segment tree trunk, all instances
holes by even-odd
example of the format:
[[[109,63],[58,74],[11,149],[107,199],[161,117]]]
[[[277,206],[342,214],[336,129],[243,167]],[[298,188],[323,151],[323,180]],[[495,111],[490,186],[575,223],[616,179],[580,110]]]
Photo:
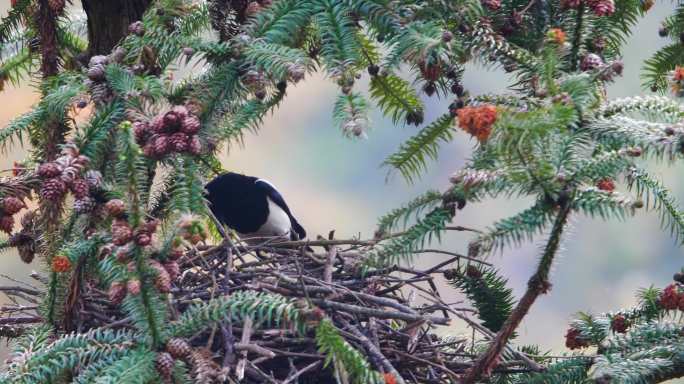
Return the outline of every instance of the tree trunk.
[[[87,15],[88,27],[89,48],[88,51],[90,55],[106,54],[127,35],[129,25],[134,22],[141,19],[143,14],[153,0],[82,0],[82,6]]]

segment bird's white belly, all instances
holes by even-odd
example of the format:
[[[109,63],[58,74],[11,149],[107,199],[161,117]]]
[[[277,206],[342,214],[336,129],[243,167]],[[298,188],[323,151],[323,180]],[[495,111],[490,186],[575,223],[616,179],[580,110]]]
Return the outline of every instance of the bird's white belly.
[[[263,237],[282,237],[289,236],[291,229],[291,223],[289,218],[285,211],[279,207],[279,206],[272,202],[270,198],[267,198],[269,211],[269,215],[265,223],[255,232],[244,234],[240,232],[240,237],[244,239]]]

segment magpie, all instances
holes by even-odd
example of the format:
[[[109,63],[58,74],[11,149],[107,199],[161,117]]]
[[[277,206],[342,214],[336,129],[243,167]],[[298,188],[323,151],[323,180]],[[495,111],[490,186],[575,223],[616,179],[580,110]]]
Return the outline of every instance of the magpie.
[[[218,176],[206,185],[207,197],[211,211],[220,222],[237,231],[241,238],[245,240],[249,239],[279,237],[297,240],[306,238],[306,232],[293,215],[282,196],[273,185],[263,179],[236,173],[230,172]]]

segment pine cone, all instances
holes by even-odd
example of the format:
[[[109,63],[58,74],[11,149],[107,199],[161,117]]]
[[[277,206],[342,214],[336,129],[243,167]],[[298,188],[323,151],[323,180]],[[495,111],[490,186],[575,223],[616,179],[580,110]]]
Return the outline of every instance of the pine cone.
[[[0,231],[10,234],[12,233],[15,221],[13,217],[14,216],[4,215],[0,217]]]
[[[170,261],[166,261],[163,265],[165,269],[168,273],[172,281],[176,280],[176,279],[180,274],[180,267],[179,265],[176,261],[172,260],[168,260]]]
[[[626,332],[630,325],[629,322],[624,315],[618,314],[613,317],[611,321],[611,328],[614,332],[621,333],[626,333]]]
[[[135,231],[134,238],[137,245],[143,247],[149,245],[151,242],[151,237],[149,231],[148,233],[146,229],[140,229],[140,228]]]
[[[149,266],[155,271],[156,275],[154,282],[156,287],[160,293],[166,293],[170,292],[171,288],[171,278],[169,274],[163,266],[157,261],[153,259],[149,259]]]
[[[190,154],[194,155],[198,155],[201,154],[202,150],[202,146],[198,136],[194,135],[189,137],[187,144],[187,150]]]
[[[38,176],[42,178],[47,179],[53,178],[61,175],[62,169],[57,163],[53,162],[44,163],[39,166],[37,172]]]
[[[160,221],[154,218],[149,220],[143,224],[145,229],[149,234],[154,233],[159,225]]]
[[[55,202],[60,200],[64,195],[66,193],[67,187],[64,181],[59,178],[55,177],[45,181],[42,186],[40,192],[41,197],[47,200]]]
[[[95,170],[88,170],[84,176],[84,178],[88,185],[90,189],[96,190],[101,188],[103,183],[103,179],[102,175],[99,171]]]
[[[113,199],[108,201],[105,205],[105,210],[109,216],[117,218],[122,216],[126,211],[126,206],[123,200],[117,199]]]
[[[118,46],[110,53],[107,57],[108,62],[115,63],[121,63],[125,58],[127,52],[125,48]]]
[[[48,0],[48,4],[50,8],[54,13],[59,14],[61,13],[64,8],[65,4],[65,0]]]
[[[173,132],[177,131],[180,127],[181,121],[182,121],[180,117],[177,113],[172,110],[166,112],[163,116],[163,120],[164,128],[166,132]]]
[[[27,206],[25,204],[21,199],[13,196],[7,196],[2,201],[2,209],[6,215],[13,215],[17,213]]]
[[[183,120],[184,120],[189,116],[189,112],[188,108],[184,105],[176,105],[171,108],[171,112],[175,113],[178,118],[179,122],[182,124]]]
[[[292,64],[288,66],[288,75],[290,79],[293,83],[296,83],[304,79],[306,73],[306,69],[304,66],[296,64]]]
[[[195,116],[188,116],[182,121],[181,131],[189,135],[193,135],[200,131],[200,119]]]
[[[137,143],[141,145],[144,144],[151,134],[151,129],[148,123],[143,121],[137,121],[133,123],[133,129],[136,140]]]
[[[169,141],[169,137],[166,135],[159,135],[154,138],[153,144],[155,156],[162,157],[168,154],[171,148],[170,142]]]
[[[139,294],[141,289],[141,284],[140,280],[136,279],[130,279],[129,281],[128,279],[126,286],[128,294],[134,295],[134,296]]]
[[[145,28],[142,22],[143,21],[136,21],[132,23],[128,26],[128,31],[130,34],[134,34],[138,36],[143,36],[145,33]]]
[[[89,187],[87,182],[83,179],[75,179],[71,184],[71,190],[73,194],[76,199],[84,199],[89,196]]]
[[[94,102],[98,104],[103,104],[109,101],[112,94],[106,83],[93,83],[90,87],[90,91],[91,97]]]
[[[165,352],[161,352],[157,354],[156,361],[156,368],[160,375],[164,378],[170,378],[172,375],[175,363],[174,359],[169,353]]]
[[[87,75],[90,80],[97,82],[101,81],[105,79],[106,72],[104,66],[100,64],[96,65],[95,65],[88,68]]]
[[[117,249],[115,253],[115,257],[117,261],[123,264],[129,262],[131,249],[128,247],[121,247]]]
[[[680,295],[679,288],[677,284],[670,284],[662,291],[659,297],[658,302],[660,307],[666,310],[673,310],[678,308],[679,304]]]
[[[188,135],[182,132],[178,132],[170,135],[169,142],[171,147],[173,151],[181,153],[181,152],[185,152],[188,148]]]
[[[428,63],[424,61],[419,62],[419,67],[422,77],[429,82],[433,82],[438,80],[441,75],[442,71],[441,65],[437,63]]]
[[[191,347],[188,342],[183,339],[179,338],[172,338],[167,342],[166,346],[166,350],[175,358],[179,359],[183,359],[189,356],[192,351]]]
[[[21,245],[17,247],[20,258],[24,263],[29,264],[32,262],[35,256],[35,241],[32,240],[26,244]]]
[[[178,247],[172,249],[171,250],[167,256],[170,260],[174,260],[174,261],[179,259],[184,256],[184,251],[182,248]]]
[[[262,8],[258,1],[251,1],[247,6],[245,10],[245,15],[248,17],[252,17],[254,16],[261,11]]]
[[[580,6],[581,0],[561,0],[561,2],[560,4],[562,9],[574,9]]]
[[[87,196],[82,198],[78,198],[74,200],[73,208],[75,212],[82,214],[92,212],[96,206],[96,201],[91,197]]]
[[[566,338],[566,347],[572,350],[581,348],[589,346],[589,341],[582,335],[580,330],[575,328],[569,328],[565,336]]]
[[[613,14],[615,10],[614,0],[588,0],[587,3],[592,10],[596,16],[609,16]]]
[[[499,0],[481,0],[482,5],[486,8],[492,11],[494,11],[498,10],[501,6],[501,1]]]
[[[116,305],[120,304],[126,296],[126,286],[121,282],[113,282],[110,286],[108,293],[108,297],[111,302]]]
[[[580,64],[580,69],[583,71],[587,71],[595,69],[603,65],[603,60],[597,55],[592,53],[588,53],[582,60]]]
[[[164,115],[160,114],[156,116],[155,117],[152,121],[150,128],[153,133],[159,134],[166,133],[164,122]]]
[[[36,211],[30,211],[23,215],[21,219],[21,226],[25,229],[29,229],[34,227],[36,216]]]
[[[117,222],[113,223],[111,228],[112,238],[113,243],[118,246],[122,246],[126,244],[132,240],[133,236],[133,231],[127,223],[122,223]]]
[[[156,154],[154,145],[150,142],[148,142],[148,143],[144,145],[142,149],[143,155],[149,158],[153,159],[157,157]]]

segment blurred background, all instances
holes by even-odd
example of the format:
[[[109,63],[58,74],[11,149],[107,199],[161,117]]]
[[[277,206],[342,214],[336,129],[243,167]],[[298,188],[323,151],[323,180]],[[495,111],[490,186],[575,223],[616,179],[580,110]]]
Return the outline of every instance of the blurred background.
[[[331,113],[338,87],[320,75],[314,75],[297,85],[288,87],[288,96],[280,109],[268,117],[258,134],[247,134],[243,146],[234,146],[220,155],[225,169],[265,178],[277,186],[311,237],[336,229],[336,237],[372,237],[378,217],[427,189],[447,187],[449,175],[461,167],[468,158],[475,143],[467,134],[459,131],[455,140],[441,149],[438,162],[432,163],[424,177],[411,185],[381,166],[382,161],[416,131],[416,127],[397,127],[375,110],[371,129],[366,140],[348,140],[332,124]],[[545,350],[564,351],[564,336],[568,322],[577,311],[601,312],[633,305],[636,290],[650,285],[665,286],[681,266],[681,251],[667,233],[661,231],[657,214],[643,211],[624,222],[604,222],[579,216],[574,216],[552,276],[553,290],[539,299],[520,328],[517,342],[538,344]],[[639,77],[641,63],[665,43],[657,34],[660,22],[675,8],[672,2],[658,2],[637,26],[624,51],[625,74],[608,90],[611,98],[649,93],[641,89]],[[493,256],[490,261],[500,267],[518,297],[522,294],[529,276],[536,266],[544,236],[539,236],[531,244]],[[496,220],[526,209],[529,201],[495,200],[468,206],[456,216],[453,224],[484,228]],[[38,98],[30,83],[9,87],[0,94],[0,127],[29,108]],[[464,75],[464,86],[473,94],[503,92],[510,81],[504,71],[492,71],[470,66]],[[16,254],[9,252],[1,255],[0,274],[30,283],[29,272],[40,269],[39,264],[24,265]],[[650,167],[680,201],[684,201],[684,178],[678,176],[684,167],[661,164]],[[441,245],[443,249],[465,254],[469,236],[462,233],[447,233]],[[426,123],[444,113],[451,100],[426,99]],[[26,150],[17,145],[0,157],[0,170],[11,168],[12,162],[25,156]],[[425,261],[417,260],[416,266],[436,264],[445,257],[425,254]],[[463,298],[446,288],[442,293],[447,302],[457,302]],[[4,16],[9,8],[9,0],[0,3],[0,15]],[[451,332],[461,332],[464,327],[456,321]],[[360,81],[359,89],[365,89],[365,81]]]

